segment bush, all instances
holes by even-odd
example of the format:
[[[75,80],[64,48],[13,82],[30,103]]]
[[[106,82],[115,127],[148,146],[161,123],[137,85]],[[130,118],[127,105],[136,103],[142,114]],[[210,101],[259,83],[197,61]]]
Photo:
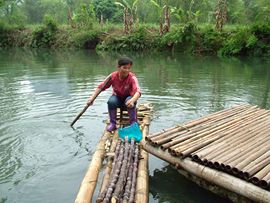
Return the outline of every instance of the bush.
[[[56,21],[50,16],[45,16],[44,21],[44,25],[40,27],[39,27],[33,32],[33,36],[32,47],[52,47],[54,43],[57,30],[58,30]]]
[[[153,44],[152,43],[152,38],[148,37],[146,28],[142,26],[143,27],[140,27],[132,33],[128,35],[123,35],[123,33],[121,33],[119,38],[119,34],[112,35],[106,38],[97,48],[99,50],[110,50],[119,51],[123,50],[134,51],[143,51],[151,48]]]
[[[100,40],[99,39],[99,34],[97,32],[93,31],[83,30],[78,30],[80,31],[73,34],[72,35],[71,44],[69,45],[74,46],[79,48],[94,49],[95,49]]]
[[[211,54],[215,53],[222,47],[224,40],[225,36],[221,33],[214,29],[210,27],[207,28],[200,32],[201,34],[201,44],[197,45],[199,46],[198,49],[200,49],[200,52],[208,53],[212,53]]]
[[[269,55],[270,53],[270,28],[269,24],[256,24],[250,27],[251,28],[242,29],[231,35],[228,40],[224,45],[220,52],[223,55]]]

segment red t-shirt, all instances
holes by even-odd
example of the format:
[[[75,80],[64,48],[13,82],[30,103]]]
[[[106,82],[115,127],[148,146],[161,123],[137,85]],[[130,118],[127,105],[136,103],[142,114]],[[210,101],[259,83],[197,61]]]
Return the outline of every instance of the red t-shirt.
[[[135,93],[138,92],[141,94],[141,91],[139,86],[138,81],[134,73],[129,72],[128,76],[125,78],[121,80],[120,81],[119,73],[120,72],[116,71],[111,74],[111,79],[108,83],[104,88],[103,91],[112,86],[113,91],[113,95],[119,96],[121,98],[125,98],[128,96],[134,96]],[[103,81],[103,82],[98,85],[98,89],[99,87],[101,89],[106,80]]]

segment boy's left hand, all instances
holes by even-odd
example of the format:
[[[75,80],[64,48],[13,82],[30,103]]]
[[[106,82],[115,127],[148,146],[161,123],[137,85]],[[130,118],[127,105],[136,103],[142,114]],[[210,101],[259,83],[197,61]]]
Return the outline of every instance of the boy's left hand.
[[[134,101],[131,99],[130,99],[126,102],[126,106],[129,108],[133,108],[134,106]]]

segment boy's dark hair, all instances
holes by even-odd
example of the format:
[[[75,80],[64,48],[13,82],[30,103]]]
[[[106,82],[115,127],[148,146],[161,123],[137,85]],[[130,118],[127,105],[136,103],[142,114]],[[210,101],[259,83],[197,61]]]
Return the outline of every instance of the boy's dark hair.
[[[118,66],[120,67],[121,66],[130,64],[131,66],[133,64],[132,60],[130,58],[124,57],[125,58],[120,58],[118,61]]]

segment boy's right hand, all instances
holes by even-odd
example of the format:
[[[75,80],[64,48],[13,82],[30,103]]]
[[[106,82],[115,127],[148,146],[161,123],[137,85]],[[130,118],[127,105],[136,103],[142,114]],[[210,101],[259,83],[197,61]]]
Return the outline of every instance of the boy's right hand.
[[[88,107],[89,106],[93,105],[94,100],[93,102],[92,98],[89,98],[87,102]]]

